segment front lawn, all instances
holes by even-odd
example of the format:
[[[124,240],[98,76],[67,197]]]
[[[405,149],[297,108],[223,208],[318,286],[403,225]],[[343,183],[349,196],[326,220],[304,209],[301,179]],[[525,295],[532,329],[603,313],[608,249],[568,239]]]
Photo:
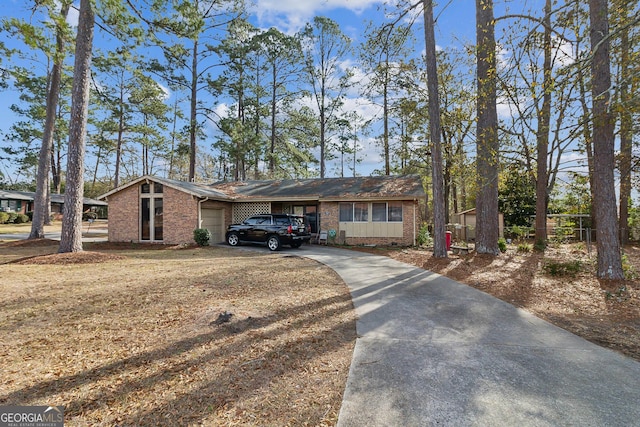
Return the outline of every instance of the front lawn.
[[[85,244],[85,252],[77,255],[57,254],[57,242],[41,241],[36,245],[25,241],[0,243],[3,278],[0,288],[0,368],[0,405],[65,405],[65,426],[80,426],[295,425],[334,425],[337,420],[355,340],[355,315],[347,287],[333,271],[311,260],[274,254],[215,248],[155,247],[151,250],[142,245]],[[220,313],[231,313],[228,323]]]

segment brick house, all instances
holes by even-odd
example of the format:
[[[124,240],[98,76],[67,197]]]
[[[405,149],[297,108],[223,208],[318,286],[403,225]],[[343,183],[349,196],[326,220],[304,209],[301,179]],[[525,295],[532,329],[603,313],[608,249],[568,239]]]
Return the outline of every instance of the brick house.
[[[35,196],[34,192],[15,191],[9,190],[0,190],[0,211],[7,212],[11,212],[24,214],[33,211]],[[88,198],[83,198],[83,212],[96,212],[99,217],[106,217],[106,211],[107,203],[101,201]],[[64,205],[64,194],[50,194],[51,212],[56,219],[61,219]]]
[[[151,242],[173,244],[193,242],[193,229],[208,228],[215,243],[224,241],[226,228],[230,224],[240,222],[249,216],[262,213],[291,213],[305,216],[312,227],[312,232],[327,231],[329,243],[362,244],[394,244],[406,246],[415,244],[421,222],[419,203],[426,198],[421,180],[415,176],[394,177],[390,176],[345,178],[301,179],[231,182],[208,184],[189,183],[152,176],[144,176],[102,195],[99,199],[107,201],[109,206],[109,242]]]

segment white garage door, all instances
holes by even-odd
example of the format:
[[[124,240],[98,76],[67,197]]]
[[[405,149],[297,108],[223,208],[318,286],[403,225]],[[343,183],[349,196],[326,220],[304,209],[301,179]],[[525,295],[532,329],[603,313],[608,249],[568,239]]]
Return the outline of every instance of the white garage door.
[[[214,244],[215,243],[223,242],[225,240],[224,233],[223,209],[202,209],[202,228],[205,228],[209,230],[211,234],[211,239],[210,243]]]

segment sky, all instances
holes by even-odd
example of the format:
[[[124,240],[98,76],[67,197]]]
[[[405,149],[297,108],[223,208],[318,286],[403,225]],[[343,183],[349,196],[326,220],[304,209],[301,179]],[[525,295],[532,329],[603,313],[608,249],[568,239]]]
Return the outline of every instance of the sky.
[[[255,0],[251,8],[253,24],[261,28],[275,27],[288,34],[294,34],[316,15],[326,16],[339,23],[343,32],[353,39],[354,45],[362,41],[366,23],[370,21],[381,21],[384,17],[383,2],[376,0]],[[438,3],[434,10],[436,21],[436,42],[439,49],[457,49],[466,43],[473,43],[475,39],[475,0],[443,0]],[[376,169],[380,170],[383,166],[380,148],[375,145],[372,138],[361,140],[363,161],[357,166],[357,174],[362,175],[369,175]],[[3,92],[0,98],[0,132],[5,133],[10,125],[16,118],[9,110],[9,106],[16,102],[17,94],[11,90]],[[21,0],[3,0],[3,7],[0,13],[1,17],[20,17],[28,19],[29,15],[26,6],[31,1]],[[496,14],[504,13],[506,9],[514,11],[522,8],[532,1],[495,0]],[[353,96],[347,104],[366,117],[372,115],[375,109]],[[421,16],[419,18],[413,32],[417,41],[416,49],[424,50],[424,36]],[[4,172],[11,168],[10,164],[0,161],[0,171]],[[70,14],[69,22],[77,22],[77,10]],[[226,104],[217,108],[228,108]],[[209,141],[200,145],[210,145]]]

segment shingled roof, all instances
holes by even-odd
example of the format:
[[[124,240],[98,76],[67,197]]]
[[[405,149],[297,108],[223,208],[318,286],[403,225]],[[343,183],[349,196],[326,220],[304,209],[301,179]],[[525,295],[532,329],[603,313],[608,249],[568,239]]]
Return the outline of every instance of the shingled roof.
[[[206,197],[213,200],[230,201],[277,201],[300,200],[343,200],[370,199],[403,200],[423,198],[425,194],[420,177],[412,175],[405,176],[385,176],[342,178],[265,180],[257,181],[225,181],[212,184],[192,183],[151,176],[144,176],[100,196],[99,199],[105,199],[127,187],[145,181],[154,181],[198,197]]]
[[[5,200],[11,200],[34,201],[35,197],[35,192],[14,191],[10,190],[0,190],[0,199]],[[102,206],[108,206],[105,202],[89,198],[83,198],[83,205]],[[50,194],[51,202],[60,204],[64,204],[64,194]]]
[[[163,184],[163,185],[192,195],[198,197],[206,197],[217,200],[231,200],[231,197],[207,184],[193,183],[185,181],[181,181],[149,175],[146,175],[127,183],[100,196],[99,199],[104,199],[115,193],[119,192],[123,189],[144,181],[151,181]]]
[[[260,199],[273,200],[311,199],[333,200],[346,199],[404,199],[423,198],[425,193],[419,176],[385,176],[342,178],[266,180],[262,181],[222,182],[214,183],[211,187],[225,193],[236,200],[248,199],[253,200]]]

